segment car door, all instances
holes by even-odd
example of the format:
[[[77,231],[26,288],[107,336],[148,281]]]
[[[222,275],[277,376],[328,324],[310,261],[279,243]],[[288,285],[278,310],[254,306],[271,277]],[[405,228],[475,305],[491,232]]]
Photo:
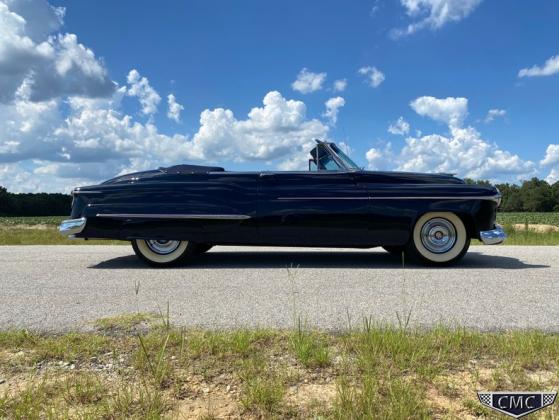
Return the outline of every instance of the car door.
[[[355,246],[366,245],[370,239],[368,233],[368,194],[366,189],[356,183],[352,172],[318,171],[314,172],[264,172],[260,174],[258,185],[258,200],[257,209],[259,241],[263,243],[285,245],[328,246]]]

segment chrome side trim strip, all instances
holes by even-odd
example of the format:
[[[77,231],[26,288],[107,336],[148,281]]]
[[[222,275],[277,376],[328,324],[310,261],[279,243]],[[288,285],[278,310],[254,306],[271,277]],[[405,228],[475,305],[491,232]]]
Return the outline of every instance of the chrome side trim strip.
[[[244,215],[238,215],[218,214],[214,215],[204,214],[142,214],[124,213],[120,214],[98,213],[95,217],[108,218],[128,218],[151,219],[200,219],[223,220],[241,220],[250,219],[252,216]]]
[[[377,200],[422,200],[426,199],[435,200],[489,200],[497,202],[500,200],[501,196],[499,195],[492,196],[386,196],[382,197],[374,196],[370,199]]]
[[[86,217],[75,219],[70,219],[62,221],[62,222],[58,228],[60,234],[67,236],[71,238],[76,234],[81,233],[84,229],[86,225]]]
[[[277,200],[331,200],[367,200],[370,198],[368,197],[278,197]]]
[[[99,194],[103,193],[103,191],[93,190],[74,190],[73,192],[72,190],[72,195],[77,194],[87,193],[88,194]]]
[[[277,200],[369,200],[367,199],[376,200],[423,200],[427,199],[432,200],[491,200],[497,202],[500,200],[501,196],[497,195],[492,196],[385,196],[381,197],[377,196],[365,197],[278,197]]]

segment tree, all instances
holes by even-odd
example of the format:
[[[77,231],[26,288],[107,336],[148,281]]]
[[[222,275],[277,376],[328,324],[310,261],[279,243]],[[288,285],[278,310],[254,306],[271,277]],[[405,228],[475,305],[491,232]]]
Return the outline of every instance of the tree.
[[[1,186],[0,187],[0,215],[6,215],[10,213],[11,204],[10,195],[5,187]]]
[[[520,189],[520,195],[522,199],[522,207],[524,211],[533,212],[545,212],[552,211],[554,207],[554,204],[551,186],[545,181],[534,177],[528,181],[524,181]]]
[[[559,212],[559,181],[556,181],[551,187],[551,192],[554,206],[552,211]]]

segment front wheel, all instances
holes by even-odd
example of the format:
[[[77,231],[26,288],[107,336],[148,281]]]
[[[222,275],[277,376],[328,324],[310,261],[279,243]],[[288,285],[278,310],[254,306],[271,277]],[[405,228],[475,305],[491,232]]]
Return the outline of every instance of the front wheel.
[[[150,240],[136,239],[132,241],[132,246],[134,251],[137,256],[149,265],[161,267],[173,265],[193,254],[195,249],[195,245],[188,241],[168,240]]]
[[[461,259],[466,253],[470,244],[470,238],[463,222],[456,214],[448,212],[431,212],[425,214],[418,219],[414,227],[412,237],[406,248],[407,253],[419,260],[420,262],[431,265],[449,265]]]

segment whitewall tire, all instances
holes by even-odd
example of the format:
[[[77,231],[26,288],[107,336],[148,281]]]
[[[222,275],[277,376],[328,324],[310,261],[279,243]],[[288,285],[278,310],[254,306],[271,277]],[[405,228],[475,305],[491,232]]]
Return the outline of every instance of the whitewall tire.
[[[470,243],[470,238],[463,222],[456,214],[449,212],[431,212],[423,215],[418,219],[414,227],[412,237],[408,245],[407,250],[410,254],[421,262],[433,265],[447,265],[455,262],[462,258],[468,250]]]
[[[188,241],[173,241],[134,239],[136,240],[132,240],[132,246],[137,256],[145,262],[154,266],[170,266],[175,264],[184,259],[188,256],[193,253],[194,245]]]

